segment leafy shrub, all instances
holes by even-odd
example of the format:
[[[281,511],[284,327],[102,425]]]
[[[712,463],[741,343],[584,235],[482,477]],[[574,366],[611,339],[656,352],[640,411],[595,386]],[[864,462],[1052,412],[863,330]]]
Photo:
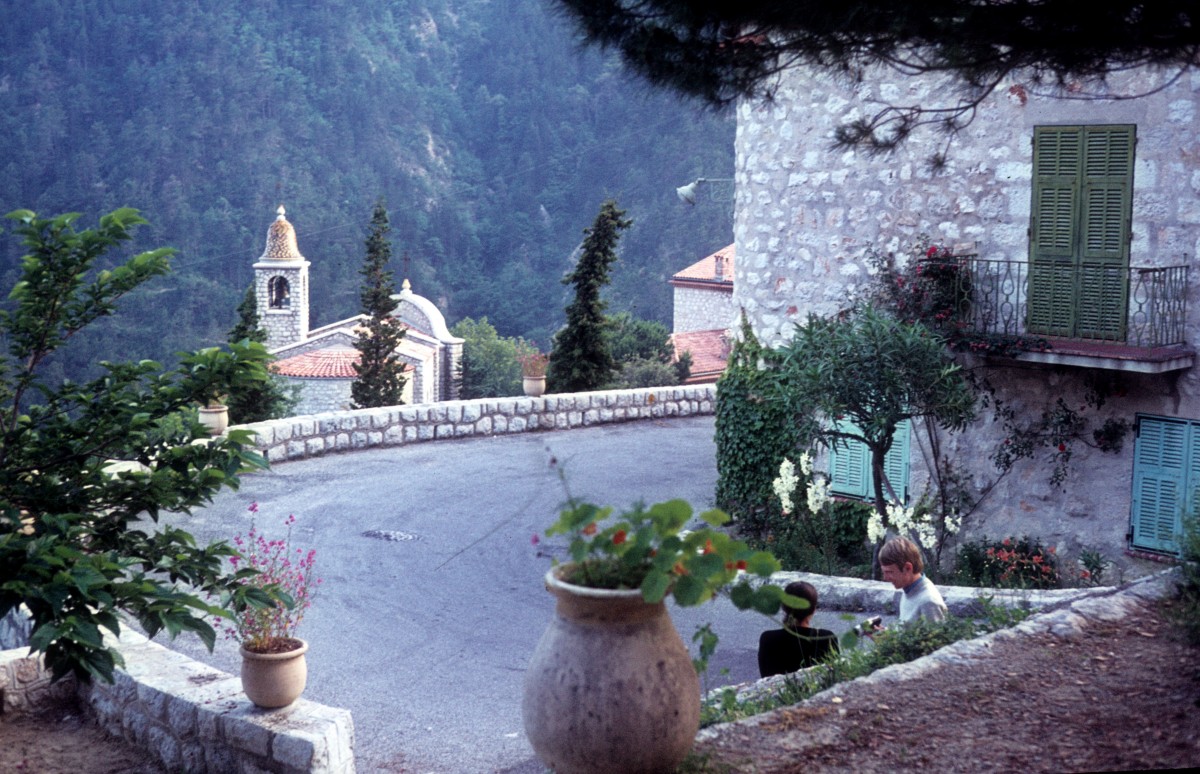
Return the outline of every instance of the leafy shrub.
[[[956,581],[964,585],[999,588],[1046,589],[1059,587],[1061,583],[1055,547],[1043,547],[1040,540],[1027,535],[1017,539],[1007,537],[1000,541],[990,541],[985,537],[960,545],[955,560]]]
[[[726,371],[717,382],[717,398],[715,416],[718,479],[716,493],[716,504],[735,518],[741,528],[752,534],[765,536],[772,526],[771,513],[772,484],[782,460],[798,448],[807,448],[810,439],[795,418],[791,397],[774,367],[777,356],[758,342],[743,315],[741,340],[733,346]]]
[[[1178,586],[1176,604],[1169,609],[1169,614],[1175,621],[1179,629],[1191,644],[1200,644],[1200,527],[1194,519],[1187,522],[1181,544],[1181,563],[1182,577]]]
[[[752,541],[757,546],[771,551],[780,562],[784,570],[859,577],[866,577],[870,572],[870,553],[866,546],[867,522],[873,510],[867,503],[836,500],[815,514],[802,504],[794,514],[766,515],[766,533]]]

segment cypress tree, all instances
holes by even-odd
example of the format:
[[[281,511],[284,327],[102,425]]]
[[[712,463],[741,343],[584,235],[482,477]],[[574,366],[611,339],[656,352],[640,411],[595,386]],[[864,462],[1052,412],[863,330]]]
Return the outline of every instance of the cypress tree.
[[[370,316],[354,345],[360,353],[360,361],[354,367],[358,376],[351,388],[353,405],[357,408],[368,408],[401,404],[405,382],[403,367],[395,351],[406,333],[402,325],[392,314],[399,304],[392,296],[395,292],[392,272],[387,267],[392,252],[387,236],[390,229],[388,215],[382,198],[375,206],[366,243],[366,256],[359,274],[364,278],[360,296],[363,313]]]
[[[575,268],[563,279],[563,283],[573,285],[575,289],[575,298],[566,309],[567,324],[555,335],[548,373],[548,387],[555,392],[574,392],[601,389],[613,379],[617,369],[605,331],[607,323],[604,311],[606,305],[600,296],[602,288],[608,284],[610,267],[617,260],[616,248],[622,232],[633,223],[624,217],[625,211],[618,209],[615,201],[610,199],[604,202],[592,226],[586,229],[580,257]]]

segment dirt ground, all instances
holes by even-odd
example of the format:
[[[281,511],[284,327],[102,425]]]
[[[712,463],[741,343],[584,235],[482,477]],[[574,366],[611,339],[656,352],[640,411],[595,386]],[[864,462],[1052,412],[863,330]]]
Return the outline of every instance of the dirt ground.
[[[998,643],[987,661],[970,665],[944,666],[921,678],[898,684],[895,692],[881,695],[877,686],[848,686],[840,702],[818,699],[780,712],[764,727],[728,734],[717,743],[701,743],[696,751],[711,770],[782,774],[786,772],[893,772],[907,769],[946,772],[1064,772],[1162,769],[1200,766],[1200,648],[1183,644],[1175,635],[1158,602],[1143,606],[1138,614],[1115,625],[1090,624],[1076,641],[1045,635],[1016,638]]]
[[[966,666],[944,666],[883,696],[869,686],[848,686],[840,703],[819,700],[778,712],[766,726],[725,734],[718,744],[701,742],[696,751],[709,770],[781,774],[787,772],[891,772],[908,769],[948,772],[1047,772],[1162,769],[1200,765],[1200,649],[1180,643],[1157,603],[1116,625],[1090,624],[1076,641],[1041,635],[997,642],[989,659]],[[37,772],[41,774],[157,774],[161,770],[141,754],[84,721],[76,711],[0,722],[0,772]]]
[[[18,717],[14,719],[0,718],[0,771],[5,774],[160,774],[163,770],[146,754],[116,738],[86,720],[78,709],[73,707],[38,715]]]

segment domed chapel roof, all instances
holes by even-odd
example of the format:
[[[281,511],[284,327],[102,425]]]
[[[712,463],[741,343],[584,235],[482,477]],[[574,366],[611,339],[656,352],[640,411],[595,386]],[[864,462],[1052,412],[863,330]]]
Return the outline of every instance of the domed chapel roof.
[[[285,219],[285,208],[281,204],[277,210],[277,219],[269,226],[265,250],[258,261],[301,262],[305,260],[298,249],[295,228]]]

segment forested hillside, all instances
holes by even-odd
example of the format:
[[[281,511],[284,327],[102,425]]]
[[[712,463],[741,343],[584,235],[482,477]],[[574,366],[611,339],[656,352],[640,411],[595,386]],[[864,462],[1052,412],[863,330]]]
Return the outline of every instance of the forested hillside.
[[[124,312],[74,348],[68,372],[97,357],[141,355],[169,358],[171,352],[223,340],[279,203],[284,203],[312,267],[313,326],[357,312],[358,269],[373,201],[386,196],[392,227],[397,271],[443,308],[449,320],[486,316],[503,333],[545,341],[562,322],[566,291],[560,282],[573,250],[604,199],[615,196],[635,223],[624,239],[610,294],[613,309],[670,322],[670,274],[731,240],[730,202],[682,206],[672,189],[697,177],[731,178],[733,121],[649,90],[609,57],[581,47],[547,0],[330,0],[309,5],[250,0],[187,4],[128,0],[33,0],[6,8],[0,31],[0,212],[27,207],[43,215],[83,211],[85,226],[116,206],[138,207],[153,225],[139,233],[138,247],[176,246],[175,272],[124,303]],[[8,233],[0,237],[0,282],[10,287],[22,248]]]

